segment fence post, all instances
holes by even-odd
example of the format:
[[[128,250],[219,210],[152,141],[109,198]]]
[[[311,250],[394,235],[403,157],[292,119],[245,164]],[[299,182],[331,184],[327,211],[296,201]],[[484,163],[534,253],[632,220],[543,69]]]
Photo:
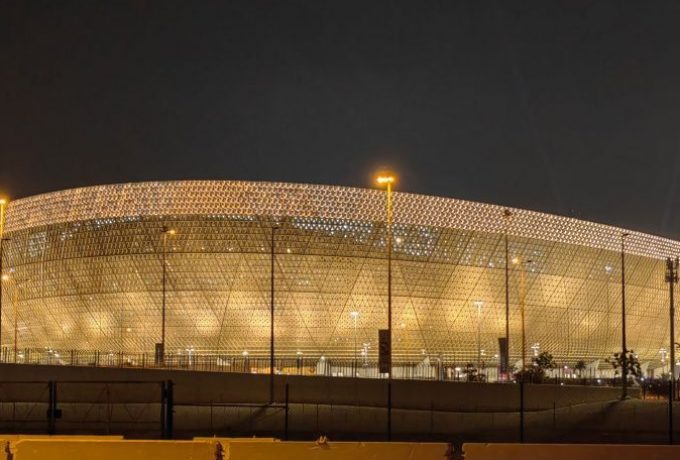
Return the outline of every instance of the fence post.
[[[289,435],[289,383],[286,383],[285,388],[285,410],[284,433],[284,440],[288,441]]]
[[[173,439],[174,435],[174,382],[171,380],[167,380],[166,385],[165,399],[166,407],[165,415],[166,417],[166,421],[165,425],[166,429],[166,439]]]

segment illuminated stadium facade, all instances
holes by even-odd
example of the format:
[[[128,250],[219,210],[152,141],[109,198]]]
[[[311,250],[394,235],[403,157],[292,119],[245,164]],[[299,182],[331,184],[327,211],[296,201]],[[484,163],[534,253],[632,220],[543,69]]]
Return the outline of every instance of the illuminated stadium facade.
[[[152,353],[161,336],[163,259],[166,267],[166,355],[179,355],[265,358],[269,355],[272,227],[275,244],[275,329],[276,357],[291,358],[377,361],[378,330],[387,327],[387,233],[384,190],[298,184],[229,181],[176,181],[97,186],[63,191],[16,200],[7,206],[4,244],[2,345],[8,358],[16,340],[20,362],[26,349],[41,349],[65,356],[70,350],[97,350],[109,353]],[[507,233],[509,266],[510,356],[513,363],[522,358],[520,308],[525,304],[526,344],[529,356],[542,350],[552,353],[560,364],[597,363],[621,348],[621,229],[575,219],[516,209],[508,219],[502,206],[396,192],[394,196],[393,247],[393,364],[439,362],[459,365],[481,359],[491,368],[498,366],[498,338],[505,336],[506,318],[505,238]],[[667,286],[664,280],[664,258],[680,253],[680,242],[630,231],[625,239],[628,346],[652,367],[659,367],[669,343]]]

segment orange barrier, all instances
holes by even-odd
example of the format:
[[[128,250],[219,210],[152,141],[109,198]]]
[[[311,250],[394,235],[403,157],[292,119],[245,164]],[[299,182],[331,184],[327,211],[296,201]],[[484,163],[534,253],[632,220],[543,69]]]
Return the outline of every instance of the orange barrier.
[[[213,441],[147,441],[125,440],[94,440],[44,439],[23,439],[16,442],[13,449],[13,460],[73,460],[77,459],[120,460],[217,460],[222,459],[220,443]]]
[[[365,459],[376,460],[445,460],[449,451],[449,445],[444,443],[403,443],[395,442],[391,443],[369,442],[275,442],[242,441],[223,444],[224,454],[224,460],[361,460]]]
[[[527,460],[601,460],[607,458],[614,458],[618,460],[666,460],[674,458],[680,458],[680,446],[656,445],[635,445],[575,444],[485,444],[467,443],[463,445],[464,460],[514,460],[518,459]]]

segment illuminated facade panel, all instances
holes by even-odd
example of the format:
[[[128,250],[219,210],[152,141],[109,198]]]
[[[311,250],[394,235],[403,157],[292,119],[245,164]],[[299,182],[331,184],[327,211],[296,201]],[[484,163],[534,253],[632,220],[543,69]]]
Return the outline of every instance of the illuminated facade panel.
[[[387,327],[387,251],[384,191],[317,185],[225,181],[176,181],[97,186],[51,193],[13,201],[7,208],[4,272],[7,276],[3,299],[2,346],[12,348],[16,326],[18,348],[152,352],[161,335],[162,259],[166,259],[167,353],[268,356],[272,229],[275,225],[276,349],[279,356],[352,358],[358,354],[376,359],[378,329]],[[460,200],[396,192],[394,196],[393,251],[393,337],[395,361],[440,360],[460,363],[477,360],[480,346],[489,365],[497,365],[498,338],[505,335],[505,236],[507,232],[509,258],[518,262],[509,266],[511,353],[513,360],[521,358],[520,305],[525,303],[527,350],[549,351],[562,363],[603,359],[621,348],[621,237],[624,229],[513,208],[511,218],[504,218],[503,207]],[[658,362],[661,348],[668,348],[668,300],[663,258],[680,253],[680,242],[630,231],[625,240],[628,344],[645,362]],[[174,229],[163,250],[162,227]]]

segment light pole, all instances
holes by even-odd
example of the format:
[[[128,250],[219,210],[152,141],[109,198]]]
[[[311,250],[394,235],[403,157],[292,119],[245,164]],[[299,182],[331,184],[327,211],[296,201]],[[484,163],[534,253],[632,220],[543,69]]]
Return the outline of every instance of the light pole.
[[[277,225],[273,225],[271,229],[271,242],[270,247],[271,251],[270,256],[270,403],[274,403],[274,385],[275,363],[275,346],[274,335],[275,325],[274,321],[275,305],[275,235],[279,227]]]
[[[509,246],[508,235],[510,220],[512,213],[508,208],[503,211],[504,223],[504,244],[505,266],[505,347],[505,351],[501,349],[501,364],[502,362],[501,370],[505,375],[507,381],[509,379],[510,332],[509,319],[510,311],[509,288],[509,266],[510,262],[509,257]],[[504,353],[506,357],[502,357]]]
[[[520,290],[519,294],[520,298],[521,328],[521,338],[522,342],[521,346],[522,358],[522,378],[524,378],[524,372],[527,368],[526,359],[526,336],[525,319],[526,297],[527,293],[526,284],[526,273],[525,269],[526,265],[531,264],[531,259],[523,263],[520,258],[516,257],[512,261],[512,263],[519,266],[520,272]]]
[[[3,198],[0,198],[0,362],[2,359],[2,304],[2,281],[4,280],[3,275],[2,266],[3,268],[3,242],[8,241],[4,236],[4,227],[5,207],[7,203],[7,200]]]
[[[627,399],[627,375],[628,371],[627,356],[626,333],[626,322],[625,281],[625,238],[630,234],[626,233],[621,233],[621,298],[622,306],[621,304],[622,312],[622,356],[621,360],[622,374],[622,399]]]
[[[475,301],[474,303],[477,309],[477,368],[478,376],[481,371],[481,310],[483,305],[483,301]]]
[[[388,274],[387,279],[388,315],[387,344],[388,352],[388,362],[386,368],[388,371],[388,407],[387,422],[388,440],[391,440],[391,397],[392,363],[392,266],[392,224],[393,218],[392,187],[396,180],[393,175],[379,175],[376,180],[378,184],[386,187],[386,233]]]
[[[357,371],[356,373],[357,363],[357,320],[359,316],[359,312],[357,311],[353,311],[349,313],[351,314],[350,315],[353,320],[354,330],[354,355],[353,372],[355,378],[357,373]]]
[[[14,363],[17,364],[18,340],[18,312],[19,290],[24,283],[31,280],[29,278],[21,280],[15,279],[15,285],[13,291],[13,302],[14,330],[14,353]]]
[[[3,198],[0,198],[0,237],[1,239],[4,235],[4,226],[5,212],[5,208],[7,204],[7,200]]]
[[[3,283],[8,277],[3,272],[4,250],[4,243],[11,240],[7,238],[0,237],[0,362],[2,359],[2,327],[3,291]]]
[[[675,398],[675,336],[674,313],[674,286],[678,281],[678,267],[680,263],[678,258],[673,259],[669,257],[666,261],[666,273],[665,280],[669,285],[670,315],[670,377],[668,415],[669,431],[669,443],[673,445],[673,402]]]
[[[167,265],[166,261],[167,257],[167,241],[168,235],[175,235],[176,233],[175,229],[170,229],[164,225],[161,230],[162,254],[162,300],[161,337],[161,343],[156,344],[155,357],[155,361],[157,365],[164,363],[166,330],[166,293],[167,271]]]

